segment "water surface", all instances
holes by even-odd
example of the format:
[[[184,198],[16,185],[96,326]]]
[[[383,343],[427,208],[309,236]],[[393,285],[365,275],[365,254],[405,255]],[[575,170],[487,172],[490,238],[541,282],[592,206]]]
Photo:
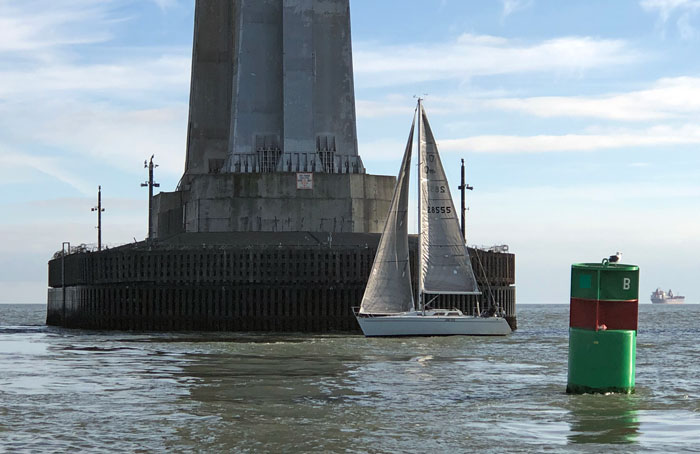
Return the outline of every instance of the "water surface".
[[[637,358],[637,392],[633,395],[566,395],[568,336],[568,307],[564,305],[520,305],[518,311],[520,330],[506,338],[367,339],[360,336],[338,336],[183,333],[169,334],[76,331],[45,327],[45,306],[0,305],[0,449],[9,452],[350,452],[479,452],[483,453],[556,452],[596,453],[700,451],[700,407],[697,365],[700,306],[641,306]]]

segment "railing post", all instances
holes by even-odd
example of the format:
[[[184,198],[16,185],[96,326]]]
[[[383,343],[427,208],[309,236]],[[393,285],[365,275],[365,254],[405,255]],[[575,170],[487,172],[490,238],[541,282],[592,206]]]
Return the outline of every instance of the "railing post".
[[[68,254],[70,254],[70,242],[63,242],[62,245],[61,268],[62,297],[62,317],[63,323],[65,326],[66,316],[66,296],[65,273],[65,267],[66,245],[67,245]]]

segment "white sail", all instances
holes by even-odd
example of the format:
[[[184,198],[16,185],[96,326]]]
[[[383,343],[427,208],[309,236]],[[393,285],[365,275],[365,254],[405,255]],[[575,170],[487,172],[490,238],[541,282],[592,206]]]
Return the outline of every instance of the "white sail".
[[[408,238],[408,198],[411,158],[415,121],[414,117],[408,142],[397,181],[389,212],[380,241],[366,289],[361,304],[360,313],[367,314],[384,314],[399,313],[414,310],[414,304],[410,273]]]
[[[461,233],[457,211],[454,206],[445,173],[441,162],[436,143],[424,110],[421,103],[419,117],[419,136],[420,216],[420,254],[421,258],[420,271],[421,292],[429,294],[480,294],[467,249]]]

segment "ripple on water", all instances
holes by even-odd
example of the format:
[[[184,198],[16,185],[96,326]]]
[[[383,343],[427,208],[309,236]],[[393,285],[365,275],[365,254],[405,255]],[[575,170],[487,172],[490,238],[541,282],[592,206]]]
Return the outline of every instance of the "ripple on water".
[[[698,333],[693,324],[698,307],[687,307],[681,311],[641,306],[637,370],[637,394],[567,396],[568,311],[566,306],[520,306],[520,330],[508,338],[365,339],[359,336],[347,336],[114,333],[70,331],[22,324],[22,308],[12,308],[12,322],[0,327],[0,433],[0,450],[11,452],[321,452],[575,452],[579,453],[672,452],[694,449],[700,444],[699,396],[696,385],[695,344]],[[41,316],[39,307],[25,314],[29,325]]]

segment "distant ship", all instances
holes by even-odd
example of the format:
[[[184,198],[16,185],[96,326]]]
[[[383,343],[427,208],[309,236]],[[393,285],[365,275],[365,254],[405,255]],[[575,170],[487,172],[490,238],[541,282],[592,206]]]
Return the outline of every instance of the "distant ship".
[[[654,304],[682,304],[686,301],[684,296],[678,296],[673,294],[672,290],[669,290],[668,293],[663,291],[661,288],[657,288],[651,295],[651,302]]]

